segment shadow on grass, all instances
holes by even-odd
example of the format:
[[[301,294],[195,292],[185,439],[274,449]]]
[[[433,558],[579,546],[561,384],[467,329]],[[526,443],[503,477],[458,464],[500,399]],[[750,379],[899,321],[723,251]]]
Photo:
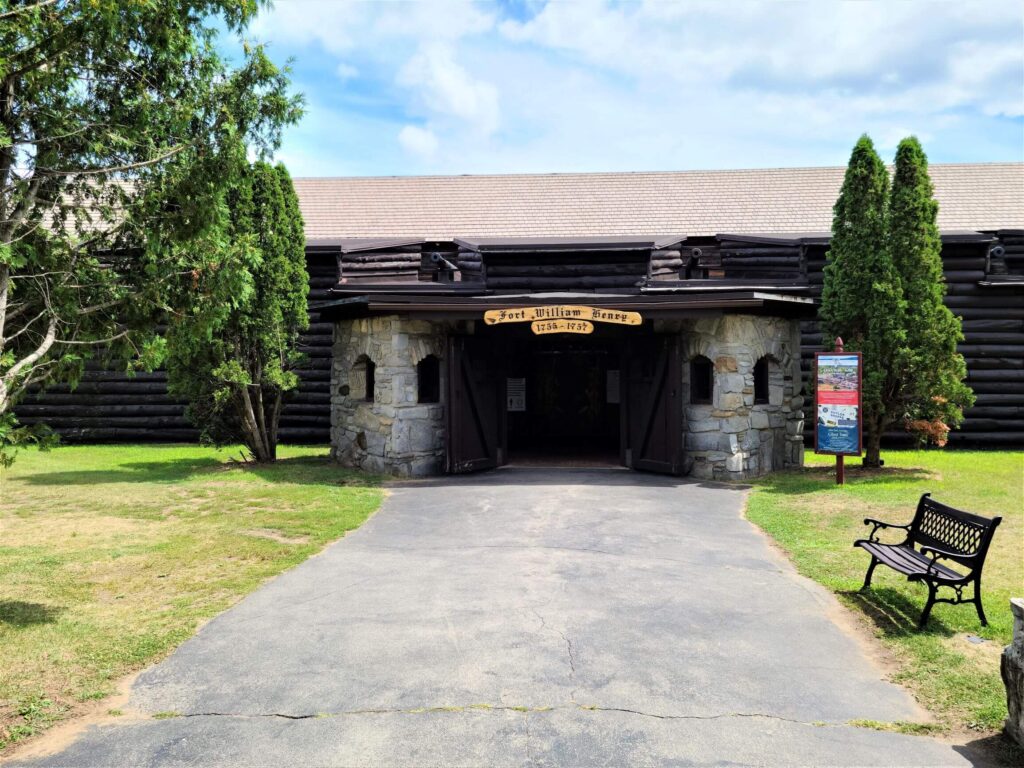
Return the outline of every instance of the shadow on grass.
[[[170,459],[155,461],[123,462],[108,469],[34,473],[23,478],[24,482],[33,485],[98,485],[120,483],[171,484],[201,477],[208,477],[220,474],[243,473],[251,474],[271,483],[334,486],[373,486],[378,484],[377,478],[340,467],[327,457],[295,457],[279,459],[273,464],[258,464],[241,462],[226,456],[224,458],[204,457]]]
[[[16,627],[24,627],[33,625],[54,623],[65,610],[63,606],[54,606],[38,603],[19,601],[0,601],[0,624],[5,624]]]
[[[923,607],[923,600],[919,602],[910,599],[901,591],[886,587],[873,587],[865,592],[857,590],[839,590],[838,594],[862,611],[886,637],[904,637],[922,634],[928,634],[950,637],[956,633],[933,614],[924,630],[918,630],[917,626]],[[966,609],[973,610],[973,606],[967,605]]]
[[[776,473],[756,482],[756,484],[764,493],[783,495],[799,495],[817,492],[835,485],[835,467],[806,467],[796,470],[790,470]],[[866,469],[855,467],[846,467],[846,482],[848,486],[868,486],[876,484],[914,484],[936,479],[934,474],[923,468],[896,468]]]
[[[957,745],[952,748],[975,766],[1004,766],[1008,767],[1024,765],[1024,750],[1003,733],[978,738],[963,745]]]

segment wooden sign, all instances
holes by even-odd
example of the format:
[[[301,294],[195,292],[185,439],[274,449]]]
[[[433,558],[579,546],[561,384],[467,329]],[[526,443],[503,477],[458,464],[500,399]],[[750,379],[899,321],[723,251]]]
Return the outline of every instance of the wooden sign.
[[[531,329],[535,335],[539,335],[559,333],[591,334],[595,328],[591,322],[583,320],[571,320],[563,318],[548,320],[536,320],[531,323]]]
[[[640,325],[642,321],[641,313],[621,310],[571,305],[542,306],[489,310],[484,313],[485,323],[489,325],[508,323],[566,319],[580,321],[592,321],[625,325]]]

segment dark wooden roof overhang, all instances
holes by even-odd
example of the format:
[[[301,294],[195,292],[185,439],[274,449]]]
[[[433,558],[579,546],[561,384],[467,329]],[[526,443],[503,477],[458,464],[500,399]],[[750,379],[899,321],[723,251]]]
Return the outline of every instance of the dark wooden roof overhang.
[[[582,305],[641,312],[645,319],[667,319],[733,312],[800,318],[810,318],[816,316],[817,304],[812,298],[759,291],[705,292],[691,294],[681,293],[650,293],[626,295],[604,294],[556,293],[503,295],[463,292],[437,292],[433,295],[409,292],[371,293],[353,296],[326,303],[320,307],[321,318],[335,320],[386,314],[407,314],[436,319],[480,319],[488,309],[567,304]]]

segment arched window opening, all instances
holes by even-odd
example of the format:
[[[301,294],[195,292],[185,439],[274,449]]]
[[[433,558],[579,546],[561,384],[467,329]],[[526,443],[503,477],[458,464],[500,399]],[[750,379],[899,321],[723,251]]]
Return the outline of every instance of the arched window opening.
[[[429,355],[417,364],[418,403],[438,403],[440,399],[440,361],[435,355]]]
[[[714,370],[711,360],[704,356],[695,356],[690,363],[690,403],[695,404],[711,404],[713,399],[714,379]]]
[[[351,370],[350,379],[351,392],[357,397],[369,402],[373,402],[375,398],[375,364],[367,355],[361,355],[355,362]]]

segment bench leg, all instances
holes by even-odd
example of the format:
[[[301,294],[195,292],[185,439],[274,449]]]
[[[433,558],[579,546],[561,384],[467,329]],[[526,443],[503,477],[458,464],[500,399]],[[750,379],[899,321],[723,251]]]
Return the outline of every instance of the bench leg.
[[[937,588],[936,584],[928,583],[929,595],[918,625],[918,630],[923,630],[926,626],[933,606],[935,602]]]
[[[978,615],[980,620],[981,626],[989,626],[984,612],[981,598],[980,579],[975,581],[974,588],[974,597],[973,601],[976,607]]]
[[[866,574],[865,579],[860,591],[866,591],[870,587],[872,578],[873,572],[879,561],[874,556],[873,555]]]

